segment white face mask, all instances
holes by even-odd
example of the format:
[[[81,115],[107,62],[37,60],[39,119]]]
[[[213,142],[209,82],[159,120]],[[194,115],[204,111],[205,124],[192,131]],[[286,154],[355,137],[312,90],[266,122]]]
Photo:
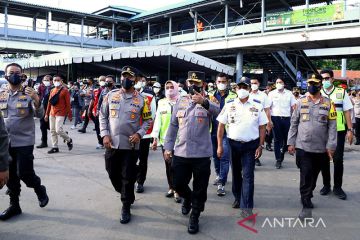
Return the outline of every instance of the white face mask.
[[[153,90],[155,94],[156,92],[156,94],[160,92],[160,88],[154,87]]]
[[[237,94],[240,99],[244,99],[249,96],[249,91],[244,89],[240,89],[236,91]]]
[[[284,85],[280,83],[276,83],[276,88],[277,90],[281,90],[284,89]]]
[[[105,86],[106,82],[104,81],[100,81],[99,85],[102,87]]]
[[[56,82],[58,81],[54,82],[54,86],[57,87],[59,87],[61,84],[61,82]]]
[[[141,82],[137,82],[134,86],[135,89],[141,89],[142,87],[142,83]]]
[[[48,87],[49,85],[50,87],[50,82],[48,81],[43,81],[44,86]]]
[[[257,84],[251,84],[251,88],[254,92],[255,91],[259,89],[259,85]]]
[[[221,83],[217,84],[218,91],[219,90],[221,91],[226,90],[227,86],[227,85],[223,83]]]

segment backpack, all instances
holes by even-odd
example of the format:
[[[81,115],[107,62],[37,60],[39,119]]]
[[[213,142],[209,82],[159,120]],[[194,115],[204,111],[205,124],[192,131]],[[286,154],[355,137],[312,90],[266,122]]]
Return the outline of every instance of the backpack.
[[[49,103],[53,106],[54,106],[58,103],[59,99],[59,96],[63,88],[62,86],[59,91],[52,97],[49,99]]]

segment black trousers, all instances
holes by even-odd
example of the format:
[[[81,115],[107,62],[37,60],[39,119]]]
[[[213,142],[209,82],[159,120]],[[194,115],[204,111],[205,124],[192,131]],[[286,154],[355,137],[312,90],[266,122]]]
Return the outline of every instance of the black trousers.
[[[129,206],[134,203],[135,197],[134,190],[134,186],[136,179],[136,160],[139,154],[137,150],[127,150],[111,149],[107,149],[105,155],[105,166],[112,184],[115,190],[121,194],[121,200],[124,206]]]
[[[9,165],[9,179],[7,183],[7,186],[10,191],[10,197],[14,196],[15,197],[19,196],[21,191],[21,186],[20,179],[25,183],[27,187],[32,188],[36,191],[40,188],[41,184],[41,179],[35,174],[33,162],[34,158],[33,151],[34,147],[32,144],[31,146],[19,147],[9,147],[9,153],[12,159]]]
[[[265,140],[266,144],[271,146],[272,145],[273,137],[273,132],[271,129],[271,131],[266,133]]]
[[[140,141],[139,150],[139,162],[137,166],[137,183],[141,184],[145,184],[144,183],[146,179],[148,165],[148,161],[149,151],[151,139],[149,138],[145,139],[141,139]]]
[[[210,157],[202,158],[186,158],[174,156],[172,165],[174,173],[173,178],[175,189],[176,192],[187,201],[191,201],[192,205],[192,209],[200,212],[204,211],[205,203],[207,199],[207,190],[210,174],[210,166],[211,164]],[[193,190],[190,189],[189,184],[192,177],[193,177]]]
[[[355,132],[356,140],[359,141],[360,141],[360,118],[355,118],[356,123],[355,124]]]
[[[98,141],[98,144],[103,145],[103,141],[100,135],[100,130],[99,121],[99,117],[97,116],[95,117],[93,117],[94,125],[95,125],[95,129]]]
[[[88,113],[89,109],[89,105],[85,105],[87,106],[84,106],[85,111],[84,115],[85,114],[83,127],[81,128],[84,130],[86,130],[87,127],[90,119],[91,117],[91,120],[93,120],[95,124],[95,117],[91,114],[90,118],[89,118],[88,114],[89,115]]]
[[[174,190],[175,188],[173,182],[173,170],[172,165],[173,159],[169,160],[171,161],[166,161],[164,158],[164,160],[166,171],[167,180],[169,188],[170,189]],[[162,149],[162,153],[164,156],[164,151],[165,151],[163,147],[161,147]],[[171,153],[174,154],[174,153],[175,152]]]
[[[47,136],[48,130],[50,130],[49,124],[49,120],[47,123],[44,119],[44,117],[42,117],[41,119],[40,117],[40,122],[41,138],[41,142],[43,143],[47,143]]]
[[[313,196],[313,190],[315,189],[318,176],[320,172],[321,168],[324,163],[329,161],[328,156],[327,158],[327,153],[315,153],[307,152],[301,149],[296,149],[296,161],[300,170],[300,189],[301,199],[305,202],[307,202],[303,200],[310,200]],[[306,207],[308,206],[303,206]]]
[[[334,188],[340,188],[342,187],[342,183],[344,168],[343,163],[344,151],[346,136],[347,131],[338,131],[337,134],[337,145],[335,153],[333,158],[334,170]],[[323,178],[323,185],[326,186],[330,187],[331,185],[330,163],[328,159],[322,166],[321,171]]]

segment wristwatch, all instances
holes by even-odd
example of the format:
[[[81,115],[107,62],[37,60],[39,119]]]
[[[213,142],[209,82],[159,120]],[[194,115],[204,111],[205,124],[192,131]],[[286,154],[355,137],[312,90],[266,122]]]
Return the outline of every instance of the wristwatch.
[[[348,128],[347,131],[349,131],[353,133],[354,133],[354,129],[352,128]]]
[[[262,145],[257,146],[260,147],[262,149],[264,149],[264,146]]]

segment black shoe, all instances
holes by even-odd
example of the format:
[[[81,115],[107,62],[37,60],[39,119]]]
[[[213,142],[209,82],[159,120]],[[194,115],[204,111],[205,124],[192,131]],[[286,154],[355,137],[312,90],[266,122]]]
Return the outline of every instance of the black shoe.
[[[69,143],[68,141],[67,144],[69,150],[70,152],[73,148],[73,142],[71,138],[70,139]]]
[[[320,195],[324,195],[322,196],[329,194],[331,190],[330,186],[323,186],[323,187],[320,191]]]
[[[10,206],[4,211],[0,214],[0,220],[5,221],[11,218],[12,217],[19,215],[23,212],[22,211],[18,203],[16,204],[10,204]]]
[[[43,142],[39,145],[35,147],[38,148],[40,149],[41,148],[47,148],[48,146],[48,144]]]
[[[306,218],[312,218],[312,210],[309,208],[303,208],[298,217],[300,220],[301,221],[303,222]]]
[[[355,145],[360,145],[360,140],[356,140]]]
[[[86,133],[86,129],[79,129],[78,132],[82,133]]]
[[[131,216],[130,207],[123,207],[125,206],[122,207],[121,216],[120,223],[122,224],[126,224],[130,222],[131,218]]]
[[[191,208],[191,201],[189,200],[184,199],[181,210],[183,215],[186,215],[190,212]]]
[[[302,199],[301,201],[303,205],[304,208],[308,208],[313,209],[314,207],[313,203],[312,203],[311,199]]]
[[[342,200],[346,200],[347,196],[345,192],[343,191],[341,187],[337,188],[334,187],[333,190],[334,195],[338,197],[337,198],[341,199]]]
[[[174,195],[174,199],[175,203],[181,203],[181,198],[178,193],[175,192]]]
[[[266,150],[269,151],[273,151],[273,150],[270,144],[267,144],[266,146]]]
[[[240,216],[243,218],[246,218],[253,215],[253,213],[251,209],[242,209],[241,214],[240,212]]]
[[[262,165],[259,159],[255,159],[255,165],[258,166],[262,166]]]
[[[143,184],[138,183],[136,187],[136,193],[143,193],[144,192],[144,188]]]
[[[174,195],[174,191],[170,189],[165,195],[166,198],[172,198]]]
[[[235,200],[232,205],[232,208],[236,209],[240,208],[240,201],[239,200]]]
[[[35,190],[35,194],[36,193],[38,198],[39,204],[40,207],[43,208],[48,204],[49,200],[49,198],[47,194],[45,186],[41,185],[39,189]]]
[[[275,164],[276,169],[280,169],[282,166],[282,162],[280,161],[276,161],[276,166]]]
[[[58,153],[59,152],[59,148],[53,148],[49,150],[48,153],[49,154]]]
[[[194,213],[194,211],[192,211],[191,215],[190,213],[188,228],[188,233],[193,234],[194,234],[198,233],[199,229],[199,215],[198,213]]]

